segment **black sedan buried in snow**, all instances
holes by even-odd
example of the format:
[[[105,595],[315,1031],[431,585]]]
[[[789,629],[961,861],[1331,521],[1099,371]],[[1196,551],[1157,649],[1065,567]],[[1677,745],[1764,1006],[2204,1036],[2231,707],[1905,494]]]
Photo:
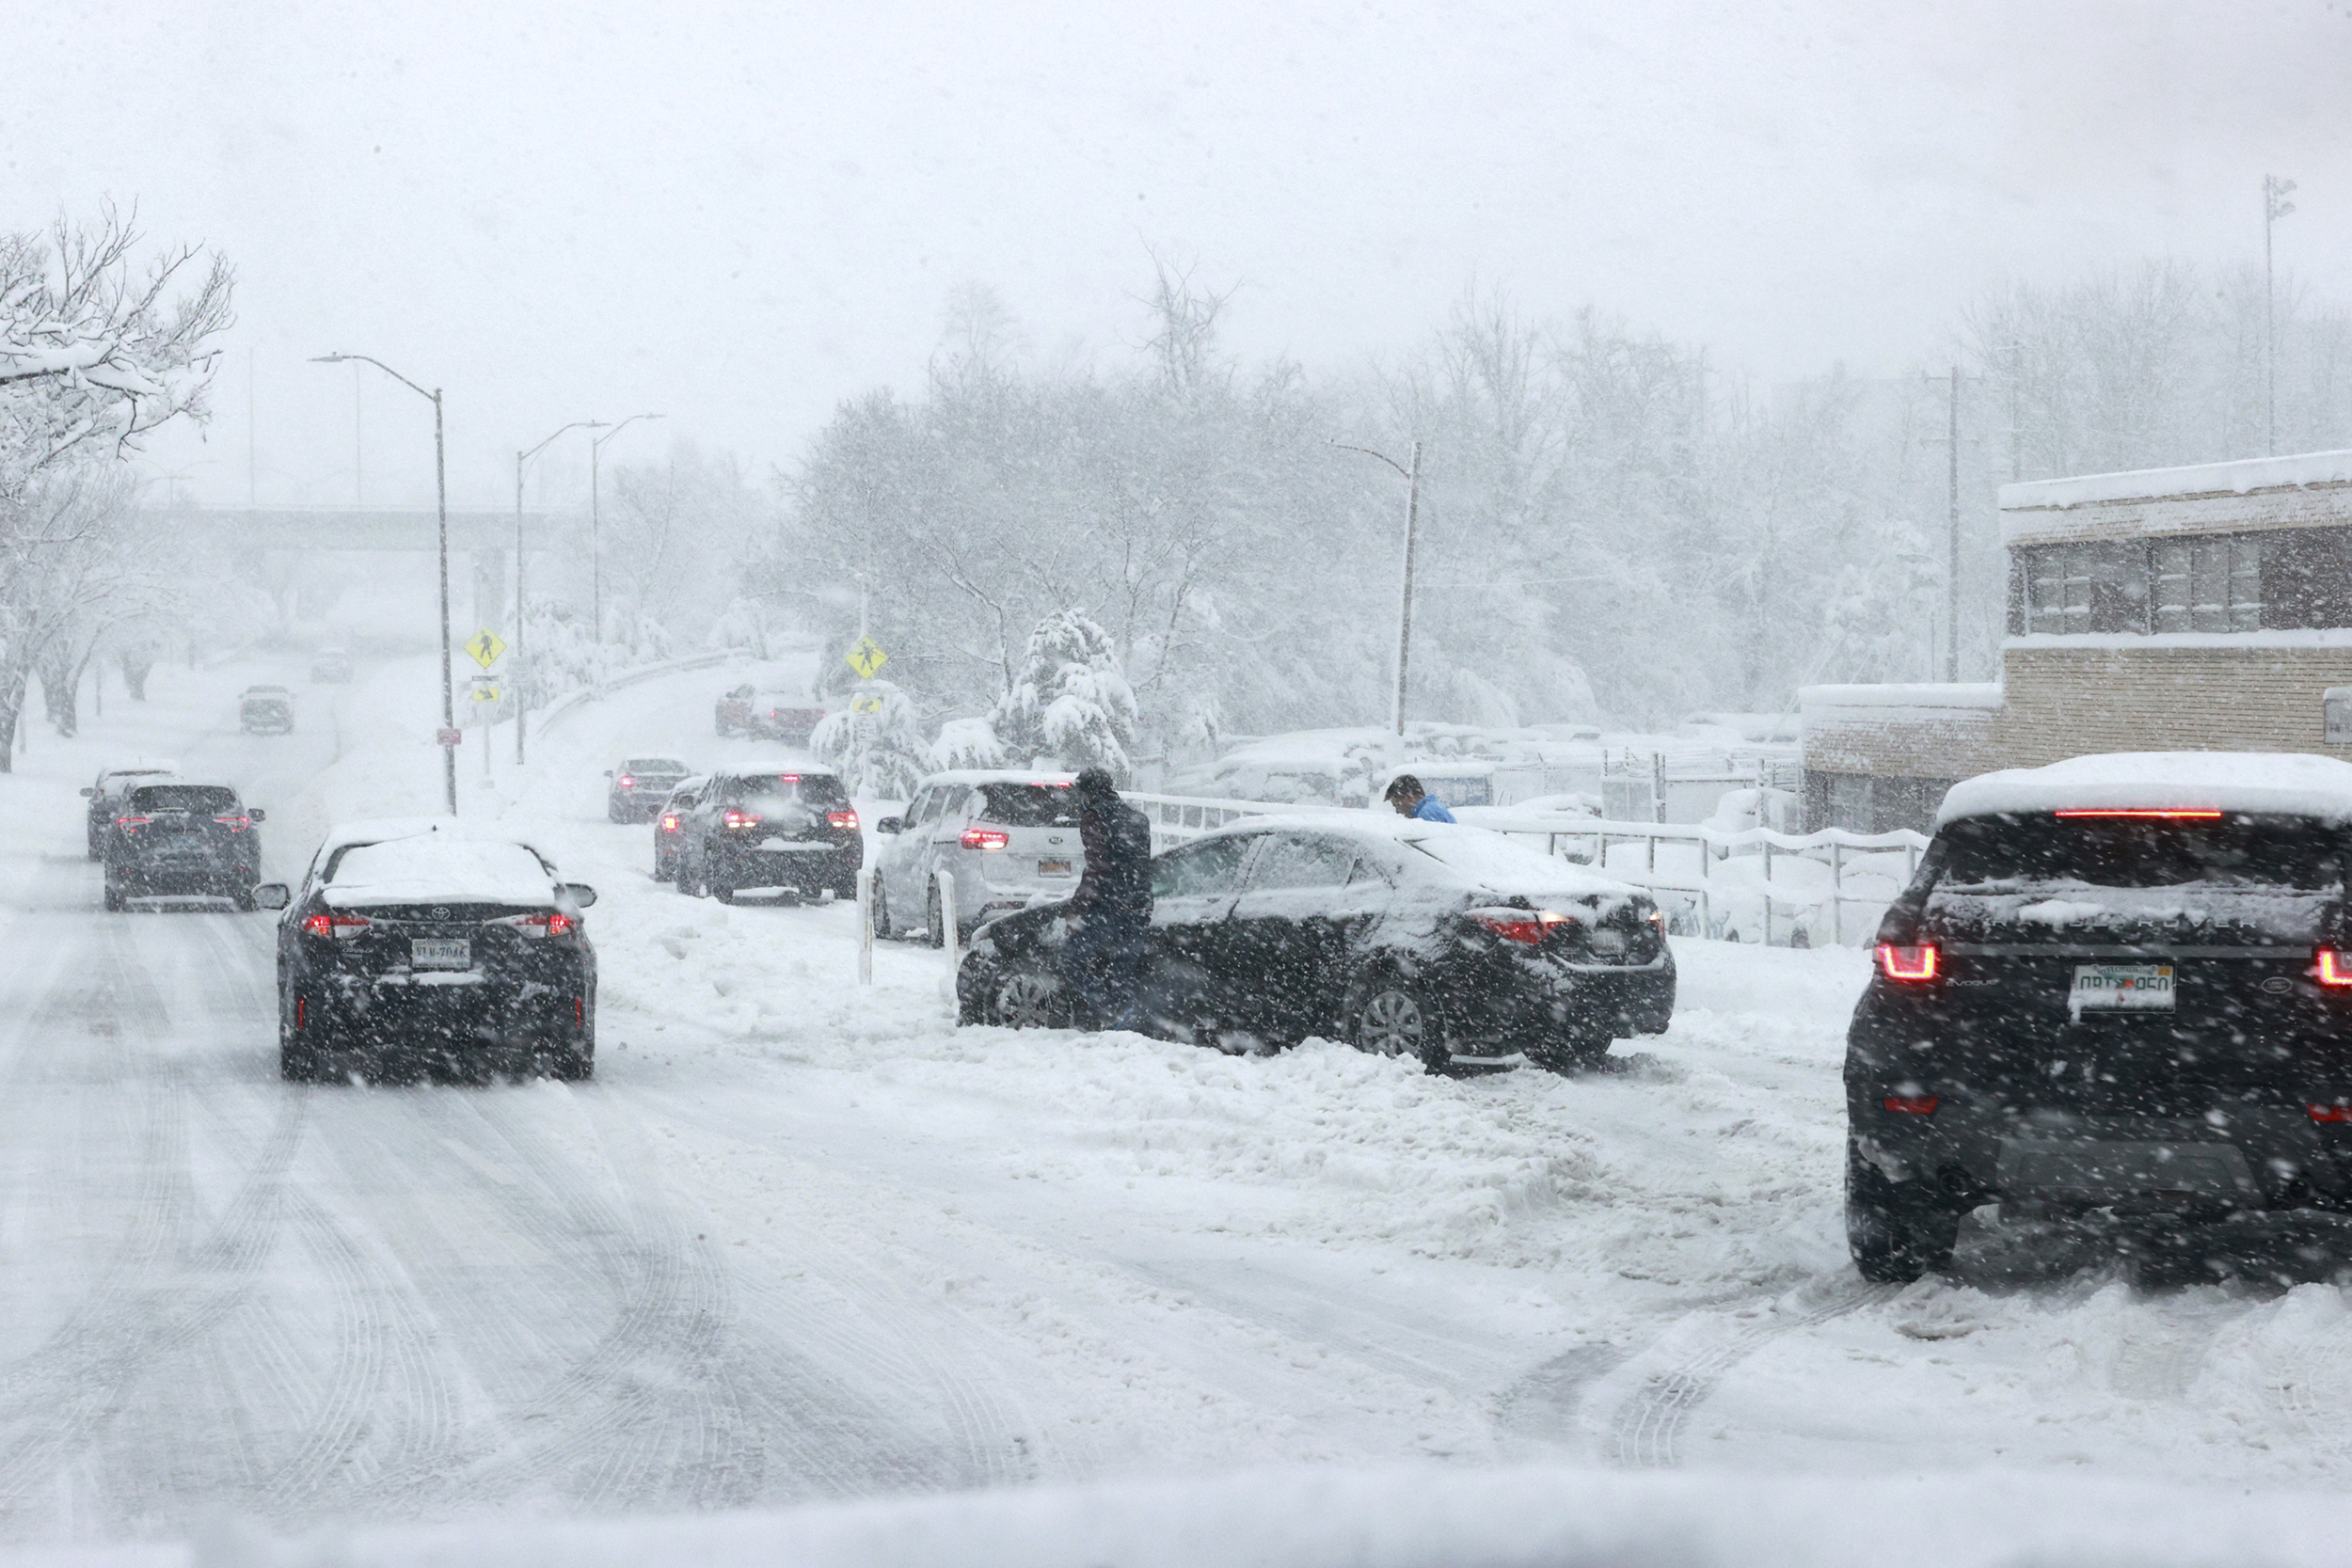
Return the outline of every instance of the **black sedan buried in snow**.
[[[137,784],[126,793],[102,841],[104,907],[119,911],[133,898],[192,897],[229,899],[241,909],[251,911],[260,872],[260,849],[255,826],[263,820],[263,812],[243,805],[234,788],[225,784],[173,782]]]
[[[1235,1049],[1321,1035],[1390,1054],[1414,1056],[1431,1069],[1496,1064],[1515,1054],[1560,1069],[1597,1061],[1614,1038],[1662,1032],[1672,1014],[1677,974],[1658,911],[1641,893],[1483,830],[1355,810],[1248,819],[1162,853],[1153,860],[1154,911],[1143,967],[1142,1009],[1160,1033]],[[1075,1022],[1057,962],[1068,918],[1059,901],[1003,915],[981,927],[958,976],[961,1020],[1027,1027]]]
[[[1915,878],[1882,923],[1875,970],[1851,1024],[1845,1070],[1849,1113],[1847,1221],[1851,1255],[1867,1278],[1903,1281],[1948,1265],[1963,1215],[1996,1202],[2001,1218],[2104,1219],[2124,1241],[2186,1251],[2244,1237],[2273,1257],[2279,1240],[2307,1259],[2340,1249],[2346,1227],[2313,1211],[2352,1211],[2352,766],[2317,756],[2144,753],[2093,757],[1969,780],[1950,791]]]
[[[594,889],[559,880],[553,868],[526,844],[461,831],[451,821],[427,821],[356,825],[330,833],[296,894],[277,883],[257,890],[262,904],[286,908],[278,941],[281,1073],[294,1082],[338,1077],[354,1070],[404,1077],[423,1069],[472,1078],[501,1070],[584,1080],[593,1072],[596,970],[580,911],[596,900]]]

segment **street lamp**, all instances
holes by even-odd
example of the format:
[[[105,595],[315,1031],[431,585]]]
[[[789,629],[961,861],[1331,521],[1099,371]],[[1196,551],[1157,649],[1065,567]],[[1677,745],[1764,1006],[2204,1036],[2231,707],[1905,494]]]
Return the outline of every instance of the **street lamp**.
[[[513,647],[516,657],[515,699],[516,710],[516,760],[518,768],[525,763],[526,686],[520,677],[525,639],[526,602],[524,589],[525,565],[523,496],[525,467],[529,460],[566,432],[576,428],[604,429],[605,421],[588,420],[566,424],[530,450],[516,452],[516,556],[515,588],[516,611]]]
[[[2277,221],[2296,211],[2295,204],[2284,198],[2296,188],[2296,182],[2266,174],[2264,182],[2265,215],[2265,283],[2266,454],[2277,455],[2275,396],[2276,385],[2275,279],[2273,254],[2273,232]]]
[[[666,417],[657,412],[631,416],[613,425],[602,436],[592,437],[592,613],[596,643],[602,644],[601,595],[601,551],[598,495],[598,457],[602,445],[637,420],[659,420]]]
[[[1409,469],[1385,454],[1374,450],[1334,441],[1331,445],[1378,458],[1407,480],[1408,489],[1403,560],[1397,663],[1397,679],[1393,710],[1393,729],[1400,737],[1405,734],[1405,710],[1413,603],[1413,579],[1417,530],[1418,490],[1421,471],[1422,443],[1416,439],[1412,444]]]
[[[312,358],[311,362],[331,363],[357,361],[373,365],[433,403],[436,425],[437,499],[438,521],[438,578],[445,797],[447,810],[453,816],[457,811],[454,750],[445,737],[456,734],[453,705],[449,587],[449,541],[447,516],[443,399],[439,388],[429,391],[370,356],[337,353]]]

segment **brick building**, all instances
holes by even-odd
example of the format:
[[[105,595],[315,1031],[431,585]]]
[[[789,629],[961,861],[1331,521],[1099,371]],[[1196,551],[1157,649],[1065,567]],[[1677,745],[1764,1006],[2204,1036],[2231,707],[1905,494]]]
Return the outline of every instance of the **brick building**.
[[[1802,690],[1807,822],[1872,832],[1926,825],[1949,784],[1979,772],[2101,752],[2200,749],[2312,752],[2352,759],[2352,452],[2342,451],[2005,485],[2000,493],[2001,532],[2009,564],[2008,622],[1998,684],[1816,687]]]

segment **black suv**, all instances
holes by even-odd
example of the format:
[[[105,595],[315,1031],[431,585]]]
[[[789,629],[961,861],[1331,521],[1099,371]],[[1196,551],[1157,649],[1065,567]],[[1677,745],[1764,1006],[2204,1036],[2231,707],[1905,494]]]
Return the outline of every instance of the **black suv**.
[[[88,802],[86,815],[87,851],[88,860],[102,860],[105,843],[127,793],[140,784],[163,782],[178,774],[177,763],[156,761],[128,764],[100,772],[93,785],[82,787],[80,793]]]
[[[430,821],[359,825],[329,834],[297,892],[273,882],[256,890],[263,906],[286,909],[278,934],[281,1073],[289,1081],[332,1080],[351,1071],[406,1077],[422,1069],[469,1078],[502,1069],[580,1081],[593,1074],[596,967],[580,911],[596,901],[594,888],[563,882],[534,849],[516,841],[474,836]]]
[[[828,893],[841,898],[854,897],[864,853],[858,817],[837,774],[780,766],[713,773],[694,806],[685,812],[676,850],[675,885],[681,894],[707,894],[728,903],[741,891],[772,890],[809,898]]]
[[[2319,757],[2150,753],[2091,758],[1968,781],[1951,790],[1915,878],[1882,923],[1873,974],[1851,1024],[1845,1071],[1849,1115],[1847,1219],[1851,1254],[1866,1277],[1899,1281],[1948,1266],[1963,1214],[1996,1201],[2003,1215],[2068,1219],[2104,1211],[2129,1234],[2185,1242],[2209,1222],[2297,1210],[2352,1208],[2352,923],[2345,875],[2352,859],[2352,766]]]
[[[119,911],[135,897],[202,896],[230,899],[240,910],[252,911],[260,863],[257,827],[264,813],[245,807],[233,787],[215,784],[141,784],[127,791],[102,841],[105,909]]]

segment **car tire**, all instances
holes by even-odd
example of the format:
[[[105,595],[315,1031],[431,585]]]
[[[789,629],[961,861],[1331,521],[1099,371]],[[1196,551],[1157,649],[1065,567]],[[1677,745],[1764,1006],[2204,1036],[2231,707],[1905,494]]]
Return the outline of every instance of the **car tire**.
[[[1442,1013],[1431,992],[1392,973],[1383,973],[1359,983],[1347,1008],[1348,1035],[1356,1048],[1375,1053],[1418,1060],[1429,1072],[1443,1071],[1451,1062]]]
[[[320,1081],[324,1075],[321,1061],[312,1042],[300,1037],[290,1023],[281,1017],[279,1060],[281,1080],[291,1083],[311,1083]]]
[[[1532,1064],[1547,1070],[1565,1074],[1590,1070],[1607,1059],[1613,1040],[1606,1035],[1564,1034],[1537,1047],[1530,1047],[1525,1053]]]
[[[893,934],[890,926],[887,902],[882,879],[877,875],[872,885],[871,925],[876,941],[889,940]]]
[[[1003,1028],[1060,1028],[1069,1026],[1070,1006],[1059,974],[1034,959],[1012,966],[997,977],[988,994],[987,1021]]]
[[[1894,1182],[1874,1164],[1863,1157],[1850,1138],[1847,1150],[1846,1223],[1850,1251],[1859,1274],[1872,1283],[1910,1284],[1931,1272],[1942,1273],[1949,1270],[1961,1213],[1921,1182]]]
[[[118,884],[109,879],[103,889],[103,906],[108,912],[120,912],[126,908],[127,902],[125,895]]]
[[[658,883],[673,881],[675,874],[675,866],[665,863],[658,855],[651,875],[653,880]]]
[[[258,910],[254,884],[245,884],[231,889],[229,896],[235,910],[240,912],[250,913]]]
[[[929,892],[927,902],[927,942],[934,949],[944,949],[946,944],[945,918],[938,890],[935,881]]]
[[[703,891],[723,905],[731,905],[736,902],[737,889],[733,883],[717,875],[711,875],[705,878]]]

